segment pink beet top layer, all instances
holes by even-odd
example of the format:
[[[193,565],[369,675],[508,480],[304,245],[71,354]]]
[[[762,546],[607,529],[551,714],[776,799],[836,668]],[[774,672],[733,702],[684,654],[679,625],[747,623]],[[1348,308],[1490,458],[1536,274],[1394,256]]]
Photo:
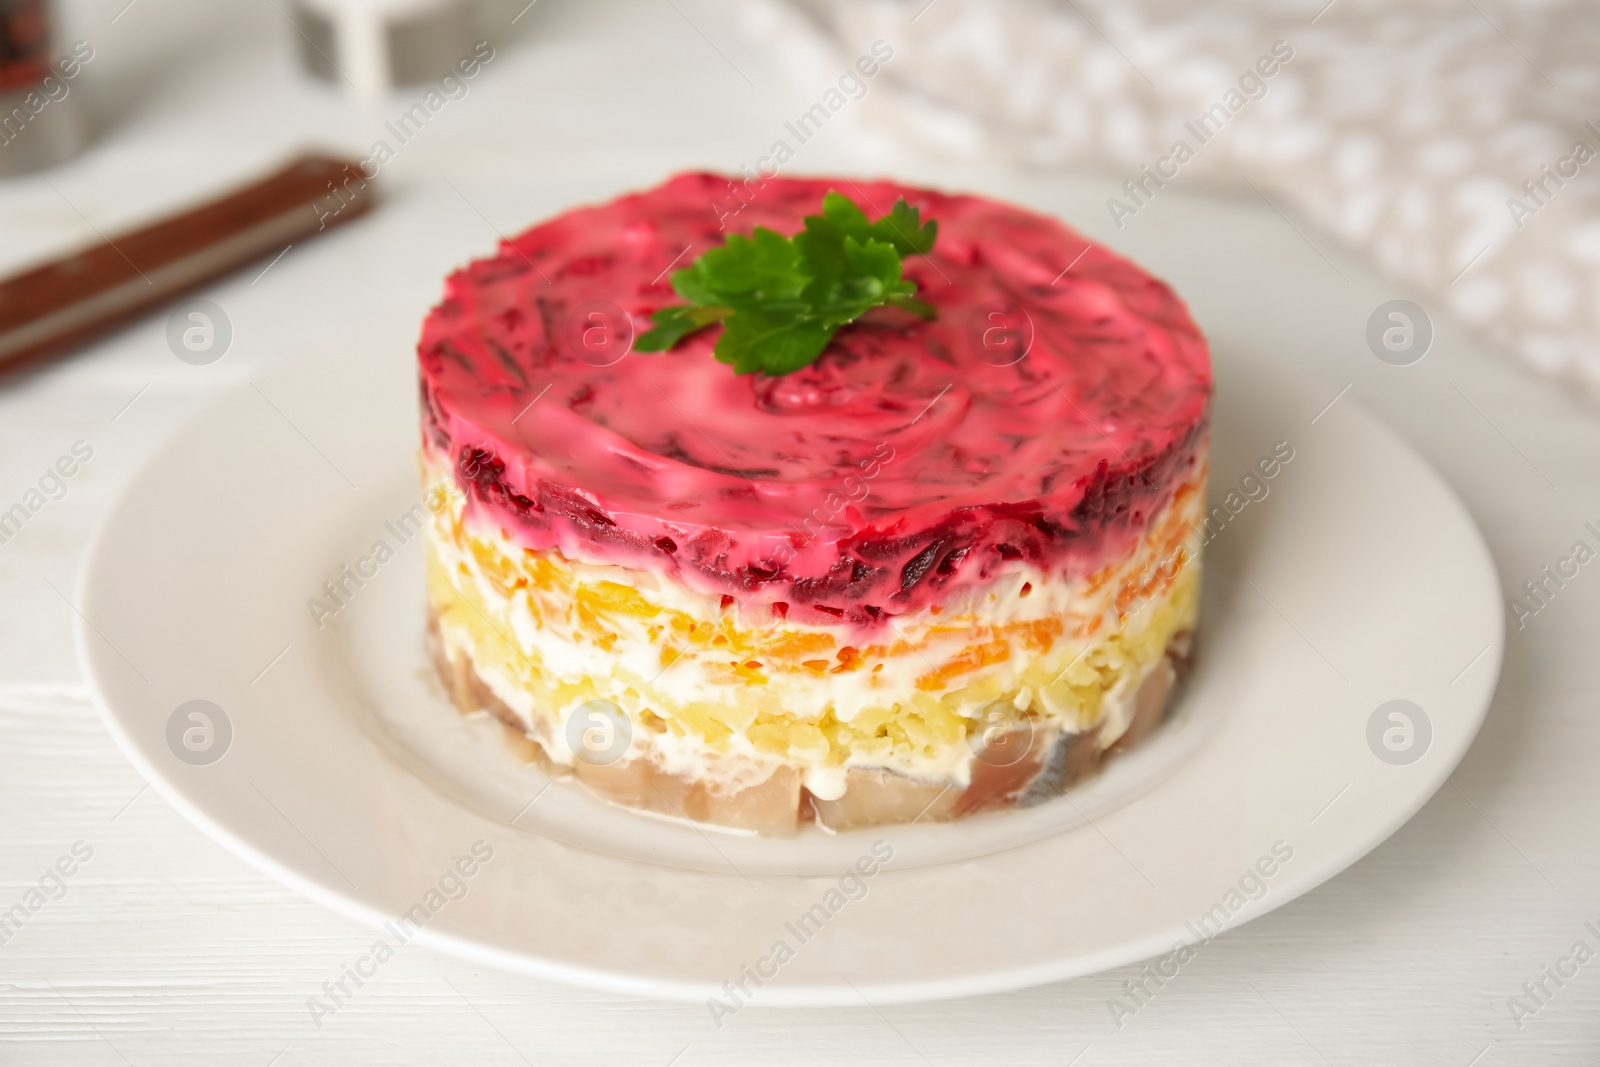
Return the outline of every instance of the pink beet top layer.
[[[729,219],[727,179],[686,173],[653,190],[567,213],[527,231],[448,279],[445,300],[428,316],[419,346],[426,449],[448,458],[469,501],[469,522],[500,529],[527,548],[556,549],[569,558],[666,572],[696,589],[765,605],[795,621],[867,628],[986,582],[1015,559],[1077,577],[1126,551],[1202,459],[1211,386],[1208,346],[1169,287],[1053,219],[1001,203],[880,182],[777,179],[743,190],[748,203]],[[738,375],[711,355],[720,326],[702,331],[665,354],[627,351],[656,308],[679,303],[668,276],[732,232],[763,226],[795,234],[835,188],[876,219],[901,196],[940,224],[932,255],[905,257],[904,271],[938,312],[935,322],[882,308],[841,329],[817,363],[786,376]]]

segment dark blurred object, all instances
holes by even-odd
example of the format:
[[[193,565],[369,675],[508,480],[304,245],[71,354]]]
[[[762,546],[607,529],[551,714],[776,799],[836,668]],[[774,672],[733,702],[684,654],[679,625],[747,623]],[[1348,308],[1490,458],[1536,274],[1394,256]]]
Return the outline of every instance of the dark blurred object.
[[[15,175],[55,165],[77,153],[86,141],[79,98],[72,93],[72,82],[95,52],[86,42],[77,42],[67,55],[52,54],[51,13],[47,0],[0,0],[0,176]]]
[[[465,0],[296,0],[292,8],[302,66],[316,77],[345,85],[364,98],[378,98],[396,86],[436,80],[471,50],[472,14]]]
[[[183,292],[269,254],[281,254],[293,243],[366,212],[374,202],[372,185],[356,163],[323,156],[306,156],[261,181],[184,213],[115,237],[70,256],[0,282],[0,373],[64,351]]]
[[[12,90],[28,88],[41,81],[49,70],[49,32],[43,0],[0,0],[0,90]]]

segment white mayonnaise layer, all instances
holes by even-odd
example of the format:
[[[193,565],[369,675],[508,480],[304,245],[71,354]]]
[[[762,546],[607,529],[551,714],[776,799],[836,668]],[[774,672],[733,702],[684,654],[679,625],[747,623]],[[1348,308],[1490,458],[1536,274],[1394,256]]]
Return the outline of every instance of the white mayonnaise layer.
[[[485,573],[479,556],[487,552],[501,574],[518,569],[525,551],[495,528],[480,528],[463,515],[465,500],[452,484],[448,484],[446,505],[432,512],[427,530],[428,546],[456,591],[480,606],[487,620],[471,610],[440,613],[441,634],[452,655],[468,655],[484,682],[523,719],[557,762],[573,763],[562,723],[588,698],[612,700],[634,726],[628,758],[647,757],[665,772],[716,783],[720,792],[758,783],[783,764],[802,766],[807,788],[824,800],[842,796],[850,767],[882,767],[922,779],[966,784],[974,751],[966,739],[997,697],[1069,733],[1097,727],[1107,745],[1127,728],[1139,682],[1158,663],[1170,634],[1193,623],[1191,602],[1176,610],[1169,601],[1183,581],[1161,584],[1146,602],[1129,602],[1124,591],[1175,565],[1158,534],[1183,521],[1193,533],[1182,541],[1189,561],[1198,559],[1199,535],[1193,516],[1167,509],[1132,555],[1087,580],[1062,581],[1018,560],[973,598],[896,617],[864,669],[818,672],[790,663],[763,662],[760,684],[729,681],[740,652],[686,641],[662,623],[663,615],[604,614],[608,648],[574,611],[551,610],[552,590],[505,589]],[[559,560],[575,588],[610,583],[627,588],[652,609],[684,616],[708,627],[732,626],[764,636],[841,632],[773,618],[763,607],[755,620],[661,573]],[[811,724],[873,722],[900,706],[970,721],[967,731],[900,746],[889,756],[883,743],[841,750]],[[560,707],[537,707],[526,683],[477,654],[479,622],[489,623],[547,679],[576,693]],[[759,708],[794,725],[786,752],[757,747],[747,732]],[[1006,654],[935,687],[918,683],[982,646],[1004,641]],[[1004,633],[1007,625],[1062,619],[1066,628],[1042,653],[1022,632]],[[730,730],[712,741],[683,718],[692,709],[707,709]],[[1081,696],[1085,686],[1097,690],[1088,707]],[[1194,492],[1181,510],[1193,511]]]

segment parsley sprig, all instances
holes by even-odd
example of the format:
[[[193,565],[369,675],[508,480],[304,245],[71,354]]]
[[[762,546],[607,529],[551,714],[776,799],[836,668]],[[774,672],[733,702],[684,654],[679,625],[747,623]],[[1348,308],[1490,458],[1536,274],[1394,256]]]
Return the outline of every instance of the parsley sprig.
[[[920,212],[901,198],[885,216],[872,223],[854,202],[832,190],[824,196],[821,215],[806,216],[804,229],[790,238],[760,226],[748,237],[735,234],[671,276],[672,288],[689,303],[662,308],[653,313],[654,327],[635,340],[635,351],[669,351],[687,335],[720,322],[724,329],[714,348],[715,357],[741,374],[759,371],[774,376],[790,373],[816,361],[837,330],[876,306],[892,305],[931,320],[937,314],[932,306],[915,298],[916,282],[901,277],[902,256],[929,253],[937,236],[937,221],[921,222]]]

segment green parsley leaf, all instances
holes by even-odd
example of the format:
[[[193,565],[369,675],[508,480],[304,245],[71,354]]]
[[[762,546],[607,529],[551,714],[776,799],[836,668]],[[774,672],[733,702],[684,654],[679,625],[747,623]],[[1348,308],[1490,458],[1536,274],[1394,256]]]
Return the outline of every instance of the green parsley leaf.
[[[937,223],[931,220],[925,225],[920,223],[920,212],[901,199],[891,208],[890,212],[875,223],[869,223],[865,215],[857,205],[834,190],[824,196],[822,216],[808,216],[805,220],[806,227],[803,235],[797,235],[796,241],[830,240],[836,243],[847,235],[863,242],[875,239],[891,245],[899,255],[927,254],[933,246],[937,232]]]
[[[636,351],[668,351],[686,336],[717,321],[725,326],[713,352],[718,360],[733,365],[735,373],[787,374],[816,361],[836,331],[874,307],[890,304],[931,320],[937,311],[916,297],[916,283],[902,277],[902,256],[930,252],[937,236],[937,221],[922,222],[919,210],[899,199],[888,214],[871,223],[857,205],[833,190],[825,195],[821,215],[806,216],[804,230],[789,239],[767,228],[756,228],[750,237],[735,234],[671,276],[674,290],[689,303],[660,309],[653,314],[654,327],[635,340]]]
[[[644,351],[661,351],[671,349],[686,335],[719,321],[732,314],[732,308],[717,306],[695,306],[680,305],[661,309],[654,314],[655,327],[638,338],[634,347]]]

